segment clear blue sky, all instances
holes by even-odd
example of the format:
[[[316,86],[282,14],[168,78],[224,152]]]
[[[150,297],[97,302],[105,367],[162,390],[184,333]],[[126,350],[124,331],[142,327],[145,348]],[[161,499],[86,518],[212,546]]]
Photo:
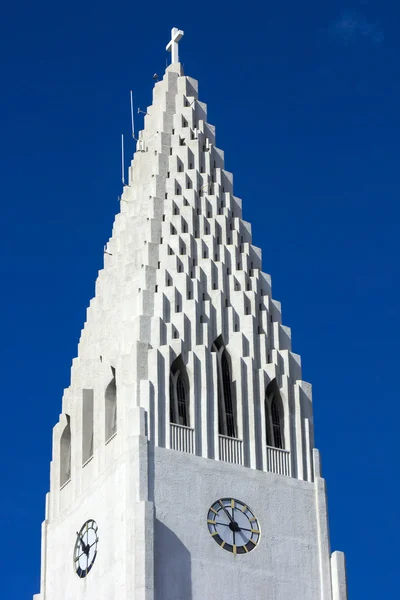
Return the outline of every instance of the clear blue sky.
[[[197,2],[141,2],[21,2],[4,4],[0,21],[1,219],[2,410],[0,511],[2,526],[0,597],[5,600],[26,600],[39,590],[40,530],[48,484],[52,426],[58,421],[63,389],[69,385],[69,370],[103,256],[103,246],[110,234],[120,191],[120,133],[129,134],[129,90],[133,88],[138,106],[145,107],[151,102],[152,74],[163,72],[170,29],[174,25],[186,30],[180,53],[187,74],[200,81],[200,98],[209,104],[209,121],[217,126],[217,145],[225,150],[226,168],[234,173],[235,194],[243,198],[244,217],[253,223],[253,242],[263,249],[263,268],[272,275],[274,297],[282,302],[284,323],[292,327],[293,349],[302,355],[304,379],[313,383],[316,440],[328,485],[332,548],[346,551],[351,600],[398,599],[399,471],[398,428],[399,249],[400,5],[392,0],[248,2],[237,4],[224,0],[200,6]]]

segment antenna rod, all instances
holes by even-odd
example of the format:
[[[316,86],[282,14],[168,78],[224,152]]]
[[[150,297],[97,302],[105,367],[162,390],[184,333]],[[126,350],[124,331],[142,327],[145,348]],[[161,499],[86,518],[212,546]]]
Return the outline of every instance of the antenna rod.
[[[134,119],[133,100],[133,94],[131,89],[130,94],[130,100],[131,114],[131,118],[132,136],[134,140],[135,138]]]
[[[125,185],[124,168],[124,137],[122,133],[121,136],[121,159],[122,177],[122,181],[123,185]]]

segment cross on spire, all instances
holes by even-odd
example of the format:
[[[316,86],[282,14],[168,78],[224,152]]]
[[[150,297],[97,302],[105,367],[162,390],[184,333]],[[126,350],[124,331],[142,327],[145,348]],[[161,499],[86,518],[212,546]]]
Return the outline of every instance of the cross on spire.
[[[173,28],[171,31],[171,39],[167,46],[166,45],[166,50],[171,52],[171,64],[179,63],[178,43],[185,33],[181,30],[176,29],[178,28]]]

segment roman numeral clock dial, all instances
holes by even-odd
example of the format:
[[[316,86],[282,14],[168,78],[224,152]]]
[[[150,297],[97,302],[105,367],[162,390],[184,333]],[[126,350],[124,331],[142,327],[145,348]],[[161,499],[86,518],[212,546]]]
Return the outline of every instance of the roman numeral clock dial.
[[[251,551],[255,548],[259,541],[261,533],[258,521],[251,509],[244,503],[238,500],[231,498],[223,498],[216,501],[210,508],[208,512],[207,522],[209,531],[214,540],[224,549],[235,554],[245,554]]]
[[[75,571],[80,578],[84,578],[90,571],[96,558],[97,552],[97,546],[99,538],[98,535],[98,527],[95,521],[90,519],[84,523],[79,532],[76,533],[77,537],[74,549],[74,565]]]

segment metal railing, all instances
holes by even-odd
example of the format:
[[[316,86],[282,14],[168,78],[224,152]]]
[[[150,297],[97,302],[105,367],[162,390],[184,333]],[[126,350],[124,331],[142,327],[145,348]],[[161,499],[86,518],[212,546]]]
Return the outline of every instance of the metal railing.
[[[267,471],[275,473],[280,475],[291,476],[290,452],[287,450],[277,448],[269,446],[266,446],[266,459],[267,463],[266,467]]]
[[[170,426],[170,445],[171,449],[177,450],[183,452],[194,453],[194,429],[189,427],[171,423]]]
[[[219,435],[219,458],[224,461],[236,464],[242,465],[243,461],[242,440],[222,435]]]

